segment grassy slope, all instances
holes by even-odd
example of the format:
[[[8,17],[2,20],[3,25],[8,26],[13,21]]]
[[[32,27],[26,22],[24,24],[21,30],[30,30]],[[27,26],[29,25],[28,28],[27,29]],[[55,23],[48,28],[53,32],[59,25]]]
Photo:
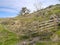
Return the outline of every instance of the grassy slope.
[[[0,24],[0,45],[15,45],[16,44],[18,40],[17,35],[11,32],[10,32],[4,28],[4,26]]]
[[[59,15],[57,14],[60,14],[60,5],[57,5],[53,6],[49,8],[47,7],[46,9],[40,10],[30,14],[27,14],[23,16],[18,16],[15,18],[25,21],[29,22],[27,21],[33,22],[31,21],[38,20],[36,21],[40,20],[39,21],[49,20],[51,15],[55,14]],[[44,14],[43,15],[43,13],[44,13]],[[38,16],[37,17],[37,15],[38,15]]]
[[[48,8],[42,11],[42,13],[44,13],[44,16],[42,16],[40,15],[41,14],[40,11],[37,11],[38,12],[32,13],[31,15],[26,17],[24,16],[17,17],[17,19],[19,19],[22,20],[23,22],[26,21],[26,23],[28,23],[29,24],[29,22],[33,22],[33,21],[44,21],[44,20],[49,20],[51,15],[56,14],[56,15],[60,15],[60,5],[57,6],[57,5],[50,8]],[[36,45],[60,45],[60,43],[59,42],[47,42],[45,43],[43,42],[43,43],[40,43],[38,42],[36,43]],[[58,28],[57,31],[54,33],[57,34],[58,36],[60,36],[60,29]],[[37,18],[36,15],[39,15]],[[33,15],[31,18],[30,16]],[[47,14],[46,14],[47,11]],[[47,10],[47,9],[49,9]],[[52,29],[51,29],[53,31]],[[60,38],[60,37],[59,38]]]
[[[34,21],[40,21],[49,20],[51,15],[54,14],[60,14],[60,8],[56,6],[57,7],[49,8],[48,7],[49,10],[46,9],[41,12],[45,14],[44,15],[44,16],[39,15],[41,14],[40,11],[38,11],[29,15],[30,16],[19,16],[15,18],[17,20],[14,20],[14,21],[19,20],[24,23],[24,22],[28,24],[32,23]],[[18,39],[16,34],[12,32],[9,32],[9,31],[5,29],[3,25],[0,25],[0,45],[15,45],[16,43],[16,41],[17,43],[19,39]],[[45,43],[41,43],[37,42],[36,45],[49,45],[47,44],[52,45],[58,45],[59,43],[60,42],[56,43],[52,42]],[[19,37],[24,40],[25,38],[26,40],[26,35],[24,36]],[[58,35],[60,35],[60,31],[58,31],[54,32]],[[38,16],[39,17],[36,16],[37,14]],[[12,21],[8,20],[11,22],[12,22]],[[44,13],[46,13],[47,11],[47,14]],[[10,24],[9,22],[8,24]],[[58,30],[60,30],[59,28]],[[27,34],[29,34],[28,32]],[[27,27],[28,27],[28,26],[27,25]],[[30,29],[30,28],[29,27],[29,29]],[[28,29],[27,28],[27,30],[28,30]]]

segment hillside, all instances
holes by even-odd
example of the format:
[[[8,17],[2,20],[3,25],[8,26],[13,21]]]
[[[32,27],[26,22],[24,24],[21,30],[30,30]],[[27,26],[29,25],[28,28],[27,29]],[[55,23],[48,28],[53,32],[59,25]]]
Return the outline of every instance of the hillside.
[[[22,44],[26,43],[26,45],[35,45],[33,44],[38,45],[60,45],[59,41],[60,43],[60,4],[55,4],[57,5],[52,5],[44,9],[39,10],[35,12],[29,14],[19,15],[17,17],[11,18],[0,18],[0,37],[1,41],[0,39],[0,45],[24,45]]]

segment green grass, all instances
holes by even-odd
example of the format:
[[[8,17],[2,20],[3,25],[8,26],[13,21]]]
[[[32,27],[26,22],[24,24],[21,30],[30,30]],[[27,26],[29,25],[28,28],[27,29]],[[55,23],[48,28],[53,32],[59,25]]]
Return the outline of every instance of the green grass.
[[[55,32],[57,33],[56,34],[60,37],[60,30]]]
[[[0,45],[15,45],[18,41],[17,35],[15,33],[11,32],[10,32],[3,27],[5,26],[0,25]]]
[[[37,42],[36,45],[60,45],[60,43],[58,42],[51,42],[47,41],[49,42]]]
[[[41,43],[37,42],[36,45],[47,45],[45,43]]]

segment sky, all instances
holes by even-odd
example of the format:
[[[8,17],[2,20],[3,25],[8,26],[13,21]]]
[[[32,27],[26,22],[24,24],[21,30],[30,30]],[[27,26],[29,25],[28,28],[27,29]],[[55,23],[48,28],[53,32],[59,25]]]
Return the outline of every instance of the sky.
[[[57,0],[0,0],[0,18],[10,17],[14,17],[18,15],[16,14],[20,14],[19,13],[22,8],[22,7],[26,7],[32,12],[36,10],[36,5],[41,4],[41,7],[44,8],[50,5],[60,4],[60,2]],[[38,2],[38,3],[37,4],[37,2]]]

